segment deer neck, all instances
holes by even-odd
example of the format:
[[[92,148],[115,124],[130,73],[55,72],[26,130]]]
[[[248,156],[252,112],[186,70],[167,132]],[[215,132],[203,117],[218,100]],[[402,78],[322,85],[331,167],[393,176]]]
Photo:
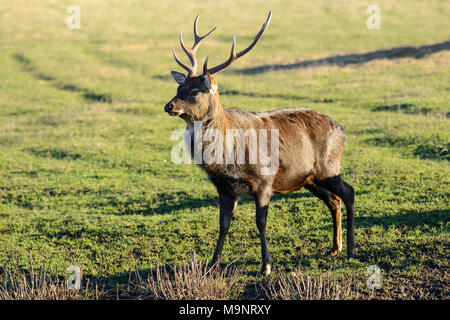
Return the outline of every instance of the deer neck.
[[[193,118],[189,117],[183,118],[187,124],[189,131],[191,131],[194,127],[194,122],[201,121],[203,129],[214,129],[224,131],[226,127],[227,121],[226,115],[219,98],[219,94],[217,93],[211,96],[206,102],[207,106],[205,107],[206,111],[202,116],[194,117]]]
[[[220,101],[218,92],[216,92],[216,94],[210,98],[209,113],[208,111],[209,116],[207,120],[208,121],[210,122],[209,126],[210,126],[221,131],[225,129],[226,125],[226,118],[224,110],[222,105]]]

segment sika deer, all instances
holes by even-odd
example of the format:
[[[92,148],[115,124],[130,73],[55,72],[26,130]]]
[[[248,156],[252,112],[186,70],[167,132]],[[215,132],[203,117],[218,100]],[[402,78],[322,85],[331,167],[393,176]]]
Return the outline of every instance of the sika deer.
[[[230,164],[221,162],[215,163],[207,163],[203,161],[199,163],[215,186],[219,194],[220,212],[220,231],[215,251],[211,263],[215,263],[221,254],[225,238],[230,226],[231,221],[239,196],[250,196],[254,198],[256,206],[256,222],[261,242],[262,262],[261,272],[268,274],[272,271],[266,239],[266,223],[269,201],[274,193],[289,193],[304,187],[325,203],[331,212],[333,221],[333,247],[328,255],[333,256],[338,255],[342,249],[341,212],[341,198],[347,208],[347,254],[352,257],[355,251],[354,232],[354,189],[340,177],[340,164],[344,149],[345,136],[343,128],[326,115],[310,109],[300,108],[283,109],[269,112],[251,112],[234,108],[225,110],[220,103],[217,82],[212,75],[228,66],[253,48],[269,24],[271,17],[270,12],[268,18],[249,47],[237,53],[235,49],[236,42],[234,36],[230,56],[226,62],[209,69],[205,59],[202,75],[196,75],[197,66],[196,51],[203,40],[217,28],[214,28],[202,37],[197,34],[197,16],[194,22],[194,31],[195,43],[191,49],[185,47],[180,31],[180,44],[190,61],[190,67],[179,60],[174,49],[173,54],[177,63],[187,71],[187,76],[172,70],[172,76],[178,84],[177,95],[163,108],[170,116],[178,116],[186,122],[189,135],[188,144],[190,148],[197,142],[193,128],[196,121],[201,121],[203,132],[214,129],[226,136],[230,129],[278,131],[278,140],[275,146],[279,150],[277,171],[267,174],[261,174],[263,165],[260,160],[256,163]],[[245,140],[245,155],[247,159],[253,151],[249,139]],[[204,152],[207,147],[205,141],[200,140],[200,151]],[[272,154],[275,150],[273,144],[270,148]],[[223,153],[227,152],[226,144]]]

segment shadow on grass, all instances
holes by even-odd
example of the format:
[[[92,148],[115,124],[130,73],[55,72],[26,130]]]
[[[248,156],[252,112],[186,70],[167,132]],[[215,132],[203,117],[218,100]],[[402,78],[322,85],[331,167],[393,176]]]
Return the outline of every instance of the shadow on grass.
[[[373,226],[381,226],[386,230],[393,227],[406,231],[412,229],[423,226],[434,227],[450,222],[450,210],[442,209],[443,210],[423,211],[407,211],[403,214],[379,217],[358,217],[358,212],[356,212],[355,223],[355,232],[358,237],[358,229],[363,228],[367,228]],[[400,257],[407,256],[413,245],[406,243],[399,243],[396,248],[387,247],[389,248],[380,247],[368,248],[366,243],[371,239],[361,238],[359,244],[357,240],[357,250],[356,259],[362,262],[373,262],[374,259],[377,260],[381,257],[391,257],[393,262]],[[325,252],[319,252],[317,251],[304,256],[299,256],[283,263],[289,263],[294,266],[300,265],[310,268],[309,261],[317,261],[324,258]],[[331,235],[332,231],[332,224],[330,220],[329,224],[319,226],[310,229],[311,233],[327,230]],[[417,244],[413,244],[421,251],[423,255],[429,255],[434,254],[428,249]],[[345,232],[346,228],[345,210],[343,211],[343,221],[342,228]],[[346,256],[345,249],[340,256]],[[426,262],[429,266],[433,264],[432,261]],[[345,236],[343,239],[345,246]],[[327,241],[325,238],[323,241]]]
[[[42,149],[32,148],[28,148],[23,150],[36,156],[44,158],[51,158],[59,160],[69,159],[72,160],[76,160],[84,158],[84,155],[78,153],[74,153],[66,150],[53,148]]]
[[[172,193],[160,193],[150,202],[145,200],[140,206],[146,209],[136,209],[128,210],[136,204],[136,200],[130,200],[120,204],[125,208],[112,213],[119,215],[130,215],[134,214],[149,215],[157,215],[172,214],[178,211],[190,210],[194,210],[207,207],[212,207],[212,210],[219,210],[219,200],[217,195],[213,196],[207,195],[200,198],[193,198],[182,192],[176,192]],[[297,199],[311,198],[314,197],[312,194],[303,192],[299,192],[291,194],[278,194],[273,196],[271,204],[275,204],[277,200],[290,198]],[[253,204],[254,200],[250,197],[243,197],[238,200],[238,205],[250,203]],[[107,204],[114,206],[119,204],[115,202],[113,198]],[[274,207],[272,210],[276,210]]]
[[[388,216],[376,217],[358,217],[358,211],[356,211],[355,222],[355,233],[360,227],[382,226],[385,230],[392,226],[399,228],[403,227],[414,228],[421,226],[438,226],[441,222],[444,223],[450,222],[450,210],[441,209],[443,210],[424,211],[424,212],[409,210],[404,214],[400,214]],[[330,224],[325,225],[318,227],[311,228],[309,231],[332,230],[332,224],[330,220]],[[345,210],[342,210],[343,219],[342,220],[342,229],[346,229],[346,218]]]
[[[404,214],[393,215],[389,216],[377,217],[355,217],[355,223],[356,227],[369,227],[374,225],[381,226],[386,229],[392,226],[397,227],[401,227],[406,226],[410,228],[415,228],[421,226],[438,226],[440,222],[447,223],[445,222],[450,222],[450,210],[444,210],[423,211],[425,212],[413,211],[408,211]]]
[[[401,137],[387,132],[384,136],[367,139],[364,142],[372,145],[382,147],[404,148],[408,149],[412,147],[416,147],[411,151],[413,156],[417,156],[422,159],[442,160],[450,161],[450,155],[449,151],[450,147],[450,143],[443,138],[439,134],[429,137],[415,136]]]
[[[382,105],[376,106],[372,108],[371,107],[371,111],[376,112],[393,112],[409,114],[421,114],[425,115],[432,112],[432,109],[430,108],[419,107],[413,104],[407,103],[401,103],[403,104]]]
[[[172,202],[174,197],[173,194],[162,194],[158,195],[157,200],[161,204],[158,206],[151,209],[151,214],[168,214],[173,213],[177,211],[184,210],[193,210],[205,207],[218,207],[218,197],[207,196],[200,198],[191,198],[183,193],[186,198],[180,200],[176,203],[164,204],[168,202]],[[177,198],[179,195],[177,193]]]
[[[159,215],[172,214],[178,211],[190,210],[190,211],[202,208],[209,207],[213,210],[219,211],[219,200],[218,195],[206,195],[200,198],[194,198],[181,191],[180,192],[164,193],[159,193],[151,200],[141,199],[143,200],[129,199],[124,202],[119,202],[114,198],[108,199],[106,205],[116,207],[123,207],[114,212],[110,212],[110,214],[123,215]],[[277,208],[276,205],[278,200],[291,199],[298,200],[314,198],[316,197],[309,192],[296,192],[289,194],[275,194],[271,199],[269,210],[276,212]],[[238,201],[238,207],[243,204],[254,204],[254,199],[250,197],[241,197]],[[320,204],[324,210],[328,210],[324,204],[320,200]],[[357,195],[368,193],[364,191],[362,192],[357,192]],[[103,204],[92,204],[99,207]],[[141,208],[136,210],[136,204]]]
[[[333,65],[340,66],[345,66],[351,64],[360,64],[375,60],[388,59],[395,59],[409,57],[420,59],[427,55],[446,50],[450,50],[450,41],[441,42],[429,45],[425,45],[417,47],[396,47],[385,50],[380,50],[359,54],[336,55],[324,58],[309,60],[288,64],[276,64],[259,66],[231,71],[231,73],[240,74],[250,74],[263,73],[278,70],[287,70],[323,66],[329,66]]]
[[[395,242],[389,245],[377,246],[369,245],[370,239],[360,239],[361,243],[357,244],[357,259],[361,262],[365,262],[369,264],[377,263],[384,271],[402,270],[409,266],[423,266],[435,270],[442,270],[441,262],[446,260],[439,248],[445,247],[449,240],[443,240],[435,239],[432,241],[419,242],[411,238],[403,237],[397,238]],[[408,232],[408,229],[414,229],[420,227],[436,227],[443,223],[444,225],[450,221],[450,210],[442,209],[443,210],[423,211],[407,211],[403,214],[380,217],[361,217],[355,219],[356,231],[362,227],[381,226],[386,230],[391,227],[397,228],[403,232]]]
[[[314,99],[310,97],[305,96],[301,96],[293,94],[277,94],[265,93],[247,92],[233,89],[231,90],[223,90],[219,93],[222,95],[237,96],[244,96],[260,98],[286,99],[287,100],[302,100],[315,103],[331,103],[336,102],[332,99]]]
[[[73,84],[69,84],[58,81],[55,77],[41,72],[34,67],[30,59],[29,59],[22,54],[17,53],[12,56],[16,61],[22,65],[24,71],[30,73],[34,77],[39,80],[45,81],[49,83],[54,87],[60,90],[72,92],[80,93],[83,99],[89,102],[112,103],[112,98],[110,94],[106,93],[97,93],[85,88],[82,88]]]

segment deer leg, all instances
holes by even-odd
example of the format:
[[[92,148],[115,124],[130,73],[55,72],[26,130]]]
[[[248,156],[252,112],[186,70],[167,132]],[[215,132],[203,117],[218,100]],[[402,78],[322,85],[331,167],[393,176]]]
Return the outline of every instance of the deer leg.
[[[220,224],[219,235],[214,254],[211,262],[210,263],[211,266],[215,264],[218,260],[222,252],[223,247],[225,239],[229,229],[234,211],[237,205],[237,198],[230,197],[223,195],[219,195],[220,215]]]
[[[270,260],[268,250],[266,235],[266,223],[268,212],[268,208],[270,197],[264,196],[255,197],[256,211],[256,222],[259,233],[261,244],[262,265],[261,269],[261,273],[268,275],[270,274],[272,269]]]
[[[342,238],[341,215],[341,199],[335,195],[331,193],[325,189],[314,184],[315,183],[311,183],[304,186],[307,189],[326,204],[332,215],[333,223],[333,248],[326,254],[329,256],[336,256],[341,252],[342,248]]]
[[[355,254],[354,226],[354,217],[355,213],[354,206],[354,189],[347,183],[338,175],[333,177],[315,181],[315,185],[316,184],[339,196],[343,201],[346,207],[347,221],[347,253],[348,257],[353,257]]]

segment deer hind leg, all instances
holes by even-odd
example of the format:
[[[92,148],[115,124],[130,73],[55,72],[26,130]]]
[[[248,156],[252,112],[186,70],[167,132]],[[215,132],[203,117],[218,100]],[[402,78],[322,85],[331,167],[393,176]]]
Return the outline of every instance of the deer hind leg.
[[[340,197],[344,203],[346,207],[347,223],[347,253],[348,257],[354,257],[355,253],[354,226],[354,218],[355,214],[354,201],[354,195],[355,195],[353,187],[343,180],[338,174],[337,176],[331,177],[325,179],[319,180],[315,180],[314,183],[319,186],[323,188]]]
[[[332,215],[333,223],[333,246],[331,250],[326,254],[329,256],[337,256],[341,252],[342,248],[342,236],[341,213],[341,199],[334,194],[323,188],[313,183],[308,183],[305,187],[312,193],[326,204]]]
[[[261,251],[262,261],[261,274],[268,275],[271,273],[272,267],[269,255],[267,242],[266,235],[266,223],[267,219],[269,202],[271,197],[265,194],[262,194],[255,196],[256,214],[256,222],[259,233],[261,245]]]

